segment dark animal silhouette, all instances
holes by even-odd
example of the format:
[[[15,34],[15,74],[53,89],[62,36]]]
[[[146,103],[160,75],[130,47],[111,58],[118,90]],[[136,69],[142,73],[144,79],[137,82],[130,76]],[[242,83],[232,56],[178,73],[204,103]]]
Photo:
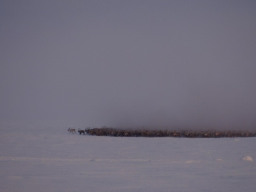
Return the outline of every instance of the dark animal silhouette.
[[[84,136],[86,132],[85,131],[85,130],[78,129],[78,132],[81,136],[83,134]]]

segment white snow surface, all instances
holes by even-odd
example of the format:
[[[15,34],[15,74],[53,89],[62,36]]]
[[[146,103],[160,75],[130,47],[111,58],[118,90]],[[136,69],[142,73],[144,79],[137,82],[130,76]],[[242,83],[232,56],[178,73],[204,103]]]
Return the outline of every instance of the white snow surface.
[[[66,127],[29,126],[7,125],[1,125],[0,144],[0,192],[7,192],[85,192],[154,192],[216,192],[228,191],[237,192],[256,192],[256,138],[156,138],[128,137],[84,136],[69,134]]]

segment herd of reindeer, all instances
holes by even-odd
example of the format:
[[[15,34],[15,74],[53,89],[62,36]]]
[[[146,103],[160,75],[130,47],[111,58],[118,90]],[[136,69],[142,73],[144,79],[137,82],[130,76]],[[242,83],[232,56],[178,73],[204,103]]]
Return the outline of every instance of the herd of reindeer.
[[[194,130],[162,130],[142,129],[140,130],[128,129],[104,128],[80,129],[76,130],[75,128],[68,128],[68,132],[72,134],[86,135],[105,136],[126,137],[179,137],[200,138],[209,138],[230,137],[256,137],[256,131],[220,131],[206,130],[202,131]]]

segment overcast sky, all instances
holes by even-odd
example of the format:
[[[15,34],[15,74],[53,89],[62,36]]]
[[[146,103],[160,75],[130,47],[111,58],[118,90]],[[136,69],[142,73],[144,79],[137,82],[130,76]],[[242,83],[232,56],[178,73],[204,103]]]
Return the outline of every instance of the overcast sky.
[[[256,128],[256,1],[250,0],[172,0],[168,1],[154,0],[79,0],[75,1],[63,0],[11,0],[1,0],[0,5],[0,121],[43,121],[47,122],[58,121],[73,125],[96,126],[146,127],[217,128],[236,128],[249,129]]]

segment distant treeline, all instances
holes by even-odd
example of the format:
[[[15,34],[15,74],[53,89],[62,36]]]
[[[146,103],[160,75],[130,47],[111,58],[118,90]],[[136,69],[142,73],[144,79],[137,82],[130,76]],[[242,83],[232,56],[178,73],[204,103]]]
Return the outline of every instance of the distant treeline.
[[[196,130],[159,130],[143,129],[139,130],[135,129],[129,129],[107,128],[93,128],[91,129],[85,129],[85,131],[88,135],[105,136],[126,137],[178,137],[199,138],[209,138],[230,137],[255,137],[256,135],[256,131],[222,131],[204,130],[200,131]]]

